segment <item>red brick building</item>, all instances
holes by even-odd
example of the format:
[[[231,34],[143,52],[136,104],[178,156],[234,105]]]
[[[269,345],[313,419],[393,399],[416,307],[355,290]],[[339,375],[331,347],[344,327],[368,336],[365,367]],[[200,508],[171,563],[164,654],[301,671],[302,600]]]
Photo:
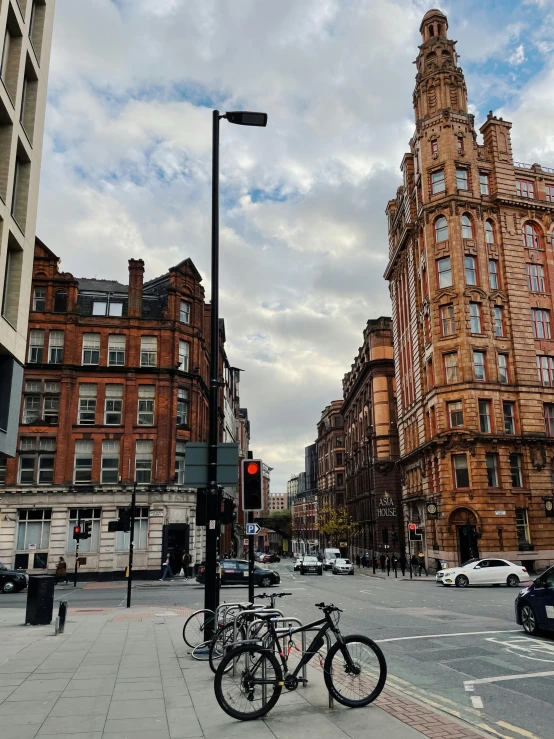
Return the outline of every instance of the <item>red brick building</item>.
[[[342,413],[342,400],[334,400],[323,410],[318,426],[318,435],[316,440],[318,472],[317,507],[319,520],[323,520],[325,508],[333,509],[345,505],[345,452],[344,425]],[[326,537],[320,533],[319,542],[321,549],[327,544]]]
[[[441,559],[455,565],[473,556],[501,557],[524,563],[531,570],[554,562],[553,474],[554,470],[554,335],[552,327],[554,264],[552,245],[554,225],[554,169],[514,162],[510,137],[511,124],[490,114],[480,129],[484,143],[478,143],[473,115],[468,112],[467,91],[454,42],[447,37],[447,17],[434,9],[423,17],[413,100],[417,127],[401,164],[403,183],[387,207],[389,227],[389,262],[386,272],[392,298],[404,517],[424,529],[422,548],[432,565]]]
[[[346,505],[351,518],[360,525],[359,533],[351,540],[350,555],[354,557],[368,552],[377,555],[381,553],[400,554],[404,546],[404,532],[401,499],[400,471],[396,463],[399,457],[398,433],[396,421],[396,398],[392,336],[392,319],[384,317],[369,321],[364,331],[364,341],[350,371],[344,376],[342,414],[344,421],[346,489]]]
[[[59,259],[44,243],[36,241],[27,361],[25,372],[17,457],[0,461],[0,562],[28,569],[52,569],[61,554],[66,558],[70,570],[74,565],[72,526],[77,519],[92,521],[92,538],[81,543],[80,554],[87,558],[81,571],[107,576],[125,569],[129,534],[108,532],[108,521],[117,519],[119,509],[128,506],[134,480],[138,485],[138,518],[135,530],[135,569],[156,575],[166,551],[172,552],[178,570],[182,553],[189,550],[196,562],[202,557],[204,531],[195,526],[196,493],[184,488],[185,445],[189,441],[207,441],[210,307],[206,305],[201,277],[191,260],[186,259],[158,278],[143,283],[144,265],[142,260],[129,259],[129,285],[105,279],[78,279],[59,270]],[[227,394],[238,410],[238,389],[233,386]],[[220,403],[223,441],[224,387]],[[222,351],[221,371],[228,364]],[[221,320],[222,349],[225,328]]]
[[[318,501],[316,495],[304,493],[296,497],[292,504],[291,509],[292,545],[294,553],[301,554],[312,554],[317,551],[319,542],[318,519]]]

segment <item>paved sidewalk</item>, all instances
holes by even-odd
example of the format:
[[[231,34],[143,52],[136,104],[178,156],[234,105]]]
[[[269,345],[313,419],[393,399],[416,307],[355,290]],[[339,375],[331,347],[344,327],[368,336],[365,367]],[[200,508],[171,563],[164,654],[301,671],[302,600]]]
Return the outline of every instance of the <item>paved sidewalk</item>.
[[[24,609],[4,609],[0,614],[0,732],[2,739],[32,739],[42,737],[69,739],[254,739],[362,739],[371,736],[393,739],[444,738],[476,739],[485,735],[477,733],[467,725],[435,712],[387,687],[376,705],[354,710],[336,705],[330,710],[321,671],[309,667],[309,685],[292,693],[284,692],[267,719],[244,723],[231,719],[219,708],[213,693],[213,676],[207,664],[193,661],[182,639],[183,619],[192,611],[183,608],[137,607],[130,609],[70,609],[64,635],[53,636],[53,626],[22,627]]]

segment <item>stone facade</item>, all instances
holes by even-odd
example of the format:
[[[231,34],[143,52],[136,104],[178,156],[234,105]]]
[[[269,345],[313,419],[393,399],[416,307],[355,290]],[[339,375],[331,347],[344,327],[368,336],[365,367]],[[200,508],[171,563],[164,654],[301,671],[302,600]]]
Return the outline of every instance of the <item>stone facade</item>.
[[[341,400],[333,400],[323,411],[318,425],[317,450],[318,478],[317,501],[318,517],[324,517],[324,508],[334,509],[345,505],[345,452],[344,429]],[[325,536],[320,534],[320,548],[326,545]]]
[[[81,520],[92,520],[93,539],[81,543],[82,576],[111,577],[125,570],[128,540],[122,533],[108,533],[108,522],[118,518],[118,509],[128,507],[134,480],[138,485],[137,503],[142,519],[135,529],[135,570],[156,577],[166,551],[171,551],[180,570],[180,554],[187,549],[197,563],[203,555],[204,529],[195,526],[196,492],[184,488],[185,445],[189,441],[208,441],[209,308],[205,303],[201,276],[188,258],[160,277],[143,283],[143,260],[129,260],[129,286],[111,280],[79,279],[60,271],[58,257],[37,238],[36,244],[27,357],[16,458],[8,459],[0,479],[0,562],[30,570],[53,569],[58,557],[63,554],[71,571],[75,561],[72,525],[78,510]],[[224,326],[221,320],[221,373],[226,382],[220,393],[221,441],[231,405],[239,413],[237,376],[228,365],[223,348]],[[231,534],[222,530],[222,543],[231,548]],[[244,437],[241,419],[234,434]]]
[[[472,556],[498,556],[525,563],[531,571],[554,561],[554,518],[547,515],[553,493],[554,453],[554,335],[551,327],[553,279],[554,169],[513,162],[510,134],[511,124],[490,114],[481,128],[484,144],[477,142],[473,116],[468,111],[466,86],[453,41],[447,38],[448,21],[442,13],[433,9],[422,20],[414,97],[416,130],[402,163],[403,183],[387,206],[390,258],[386,273],[392,299],[404,517],[424,529],[423,549],[431,564],[444,560],[454,565]]]
[[[375,320],[369,320],[364,331],[364,341],[350,371],[343,378],[344,401],[341,409],[344,422],[346,466],[346,503],[350,517],[361,525],[360,531],[351,542],[350,555],[354,557],[367,551],[376,555],[387,552],[400,554],[404,545],[404,534],[399,467],[395,465],[399,457],[398,433],[396,422],[396,401],[391,318],[382,317]]]

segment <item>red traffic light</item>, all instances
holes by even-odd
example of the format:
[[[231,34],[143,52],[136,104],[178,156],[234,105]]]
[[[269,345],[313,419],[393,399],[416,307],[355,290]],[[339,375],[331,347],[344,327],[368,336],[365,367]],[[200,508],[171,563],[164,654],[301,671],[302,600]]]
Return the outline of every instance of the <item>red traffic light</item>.
[[[259,471],[259,466],[256,462],[252,462],[247,465],[246,470],[249,475],[254,475],[258,473]]]
[[[414,523],[410,523],[409,526],[409,530],[415,532],[416,530],[416,524]]]
[[[79,525],[75,525],[73,530],[75,535],[81,533],[81,527]]]

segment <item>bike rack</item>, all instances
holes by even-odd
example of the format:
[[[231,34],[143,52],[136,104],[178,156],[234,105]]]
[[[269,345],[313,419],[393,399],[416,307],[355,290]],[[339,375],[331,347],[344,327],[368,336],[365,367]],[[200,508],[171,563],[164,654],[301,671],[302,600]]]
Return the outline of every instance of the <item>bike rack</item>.
[[[224,624],[226,621],[228,612],[243,608],[246,606],[253,607],[253,604],[246,602],[242,602],[238,603],[223,603],[219,605],[215,612],[216,624],[219,624],[219,619],[221,613]]]
[[[328,654],[332,645],[331,638],[328,630],[325,635],[327,650],[327,654]],[[331,710],[334,708],[334,699],[330,692],[329,693],[328,702],[328,706]],[[315,627],[312,629],[308,629],[302,633],[306,634],[309,631],[319,631],[319,627]]]
[[[234,617],[233,624],[233,646],[236,646],[238,644],[237,637],[237,621],[239,617],[241,617],[259,613],[261,608],[253,609],[242,610]],[[275,614],[279,617],[283,617],[283,613],[279,610],[274,608],[269,608],[263,613],[270,613]],[[233,663],[233,674],[235,670],[235,663]],[[258,619],[256,620],[262,621],[262,619]]]

